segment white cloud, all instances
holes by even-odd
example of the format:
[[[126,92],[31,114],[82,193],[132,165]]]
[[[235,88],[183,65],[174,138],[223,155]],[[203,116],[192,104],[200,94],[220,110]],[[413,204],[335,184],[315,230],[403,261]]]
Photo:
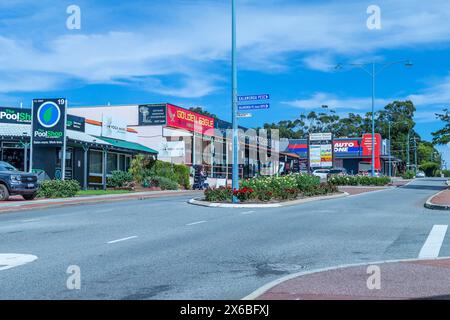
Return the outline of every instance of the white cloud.
[[[361,111],[365,112],[369,112],[371,109],[371,103],[372,103],[370,98],[341,98],[333,94],[329,93],[322,92],[318,92],[306,98],[283,102],[283,104],[294,107],[304,109],[316,109],[321,108],[322,105],[327,105],[331,109],[348,109]],[[376,110],[378,110],[380,106],[385,106],[389,101],[385,99],[376,99]]]
[[[119,28],[111,24],[111,30],[88,29],[90,23],[83,23],[82,34],[65,32],[23,40],[11,33],[0,32],[10,36],[0,36],[0,70],[3,74],[14,73],[17,77],[43,74],[43,81],[35,80],[13,82],[9,85],[0,85],[0,92],[42,90],[53,85],[57,87],[62,79],[74,79],[89,83],[116,83],[121,80],[131,80],[137,77],[153,77],[181,75],[182,81],[174,87],[154,81],[155,87],[148,90],[174,96],[197,97],[210,94],[219,88],[221,80],[216,76],[225,70],[217,70],[218,63],[228,62],[230,45],[230,10],[228,2],[201,2],[170,3],[170,10],[160,10],[160,6],[149,6],[140,8],[150,19],[144,24],[137,23],[133,18],[123,17]],[[450,3],[444,0],[424,1],[377,1],[382,10],[383,30],[370,32],[366,27],[366,5],[355,0],[344,4],[335,1],[327,4],[294,3],[271,1],[266,3],[247,1],[238,5],[238,28],[239,68],[257,70],[263,72],[278,72],[286,70],[291,62],[289,55],[295,53],[304,56],[303,64],[312,69],[325,71],[332,65],[337,56],[355,58],[384,49],[414,47],[426,44],[445,43],[450,39],[450,24],[438,22],[450,20]],[[356,107],[368,101],[359,99],[347,99],[344,103]],[[217,75],[194,79],[193,75],[212,74]],[[309,105],[316,101],[300,101],[296,104]],[[329,97],[331,103],[342,104],[335,98]],[[34,31],[35,25],[30,23],[29,29]],[[18,17],[26,24],[26,17]],[[49,20],[43,20],[41,24],[48,24]],[[37,20],[34,12],[32,22]]]

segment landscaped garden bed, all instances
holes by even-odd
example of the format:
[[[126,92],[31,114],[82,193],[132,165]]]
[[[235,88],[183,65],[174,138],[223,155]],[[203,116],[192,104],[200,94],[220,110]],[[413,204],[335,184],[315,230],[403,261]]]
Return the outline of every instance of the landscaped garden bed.
[[[384,177],[386,176],[381,177],[361,176],[333,176],[328,179],[328,183],[329,183],[335,186],[387,186],[392,182],[390,177]]]
[[[336,185],[328,183],[321,183],[320,178],[309,175],[300,175],[294,174],[280,177],[263,177],[244,180],[240,183],[240,189],[234,190],[228,187],[214,188],[209,188],[204,192],[205,201],[216,203],[231,203],[233,195],[237,197],[241,203],[274,203],[290,201],[310,197],[334,194],[339,192]]]

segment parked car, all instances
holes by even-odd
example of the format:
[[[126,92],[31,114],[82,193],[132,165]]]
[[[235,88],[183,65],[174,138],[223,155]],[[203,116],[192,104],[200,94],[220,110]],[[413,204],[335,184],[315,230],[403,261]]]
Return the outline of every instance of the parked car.
[[[344,168],[333,168],[329,170],[329,176],[333,175],[337,175],[342,176],[348,175],[347,170]]]
[[[416,175],[416,178],[425,178],[426,176],[425,172],[421,171],[418,171]]]
[[[36,197],[38,189],[37,176],[36,174],[28,173],[17,170],[15,167],[4,161],[0,161],[0,201],[8,200],[9,196],[14,195],[22,195],[25,200],[32,200]]]
[[[378,177],[382,176],[381,171],[379,170],[374,170],[374,175],[373,175],[374,177]],[[372,170],[371,169],[369,170],[368,171],[364,173],[364,175],[371,176],[372,176]]]
[[[324,180],[328,178],[328,173],[329,175],[330,171],[329,169],[315,169],[312,174],[315,176],[319,177],[322,180]]]

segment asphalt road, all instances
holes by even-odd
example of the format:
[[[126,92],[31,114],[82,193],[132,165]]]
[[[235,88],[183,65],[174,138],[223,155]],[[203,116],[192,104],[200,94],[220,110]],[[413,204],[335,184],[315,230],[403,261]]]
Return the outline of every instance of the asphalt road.
[[[427,198],[444,187],[444,179],[422,179],[404,187],[350,197],[273,209],[235,209],[198,207],[187,204],[185,197],[176,197],[108,203],[0,214],[0,255],[8,253],[36,255],[37,260],[11,269],[0,268],[0,299],[240,299],[264,284],[290,273],[343,264],[407,258],[417,258],[434,225],[449,225],[450,213],[425,209],[423,205]],[[81,290],[68,290],[65,283],[70,275],[65,272],[70,265],[78,265],[81,271]],[[439,257],[450,256],[450,230],[444,238]]]

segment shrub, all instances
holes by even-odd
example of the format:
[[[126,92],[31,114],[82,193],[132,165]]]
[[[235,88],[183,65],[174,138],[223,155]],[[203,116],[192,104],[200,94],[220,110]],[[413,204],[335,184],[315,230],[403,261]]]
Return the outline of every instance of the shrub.
[[[420,171],[421,170],[424,171],[427,177],[431,177],[435,176],[436,170],[437,172],[440,168],[440,164],[435,162],[426,162],[419,166]]]
[[[130,168],[129,171],[132,175],[133,178],[135,182],[142,183],[144,180],[146,175],[146,171],[149,165],[149,160],[146,159],[144,155],[140,154],[139,154],[135,156],[131,162]]]
[[[321,185],[319,177],[307,175],[288,175],[279,177],[274,176],[270,177],[262,177],[250,179],[242,181],[239,189],[233,192],[230,188],[207,189],[205,192],[205,198],[207,201],[216,202],[231,201],[232,195],[236,196],[241,202],[247,202],[253,200],[257,200],[262,202],[266,202],[274,200],[282,201],[283,200],[292,200],[297,198],[301,194],[308,196],[332,193],[337,191],[337,187],[326,183]]]
[[[155,176],[164,177],[173,181],[182,186],[186,189],[190,189],[189,173],[189,169],[186,165],[178,164],[174,164],[167,162],[157,160],[150,163],[148,167],[145,168],[143,173],[144,177],[151,177]]]
[[[185,165],[179,164],[175,165],[174,166],[174,172],[176,177],[176,181],[182,186],[186,189],[189,189],[190,187],[190,179],[189,181],[190,172],[189,167]]]
[[[383,186],[388,185],[392,180],[388,177],[381,177],[361,176],[331,176],[328,181],[331,185],[336,186],[359,186],[357,185],[364,186]]]
[[[79,182],[75,180],[47,180],[42,182],[39,189],[38,193],[38,197],[49,198],[61,198],[74,197],[81,188]]]
[[[154,176],[146,178],[146,184],[153,187],[158,187],[162,189],[163,190],[176,190],[180,189],[178,183],[172,180],[165,177],[157,176]]]
[[[450,170],[442,170],[440,173],[444,174],[444,177],[448,177],[446,178],[450,177]],[[440,177],[440,174],[439,175]]]
[[[117,188],[130,187],[133,181],[133,176],[131,172],[119,171],[112,171],[111,176],[107,178],[107,186],[111,188]]]
[[[406,171],[406,172],[402,174],[402,178],[405,179],[413,179],[415,176],[415,172],[411,170],[410,170]]]
[[[233,193],[231,188],[229,187],[221,187],[219,188],[207,188],[204,193],[206,202],[207,201],[214,202],[231,202]]]

